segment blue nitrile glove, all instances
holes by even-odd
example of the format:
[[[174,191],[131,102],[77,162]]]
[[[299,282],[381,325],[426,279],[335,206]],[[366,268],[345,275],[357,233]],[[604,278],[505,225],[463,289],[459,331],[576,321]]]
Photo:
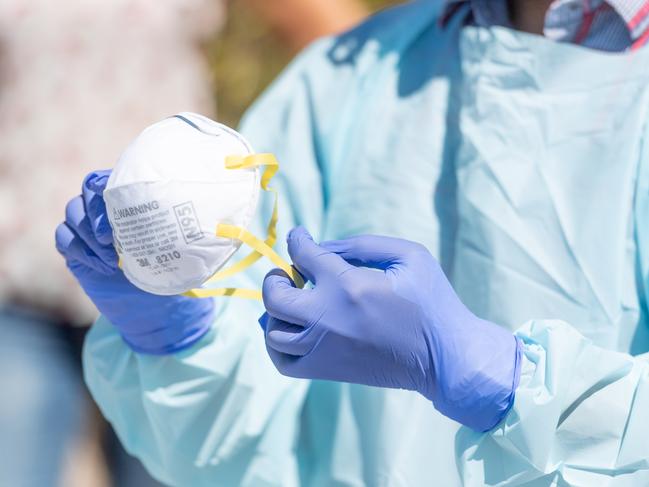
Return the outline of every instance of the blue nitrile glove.
[[[214,304],[213,299],[194,299],[182,296],[157,296],[141,290],[129,282],[117,265],[118,259],[113,243],[112,230],[108,221],[102,194],[111,171],[96,171],[88,175],[83,183],[81,195],[74,198],[67,204],[65,222],[59,225],[56,231],[56,248],[66,259],[67,266],[99,310],[117,328],[128,345],[137,352],[152,354],[169,354],[190,346],[208,331],[213,318]]]
[[[264,280],[263,295],[268,314],[260,320],[265,329],[267,349],[273,362],[282,374],[294,377],[331,380],[418,391],[433,402],[441,413],[478,431],[487,431],[499,423],[511,406],[518,383],[521,358],[520,344],[510,331],[474,316],[459,300],[438,263],[422,245],[400,239],[376,236],[361,236],[317,245],[303,228],[297,228],[288,235],[288,249],[295,266],[313,285],[312,289],[297,290],[283,271],[274,270]]]

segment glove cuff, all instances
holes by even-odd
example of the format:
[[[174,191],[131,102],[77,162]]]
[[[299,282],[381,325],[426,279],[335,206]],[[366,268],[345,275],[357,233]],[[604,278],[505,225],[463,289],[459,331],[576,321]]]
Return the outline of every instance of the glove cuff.
[[[515,393],[519,383],[522,360],[522,342],[508,330],[487,321],[479,320],[471,328],[472,339],[464,341],[463,351],[464,363],[460,366],[456,364],[443,370],[436,371],[436,375],[442,374],[444,386],[434,392],[433,402],[436,408],[443,414],[478,432],[486,432],[497,426],[507,415],[514,403]]]
[[[211,328],[214,318],[214,307],[210,306],[205,308],[201,314],[194,316],[190,322],[184,323],[174,322],[174,317],[169,317],[169,321],[174,325],[163,325],[154,330],[149,330],[145,333],[139,334],[125,333],[120,329],[120,333],[123,339],[132,350],[138,353],[153,355],[168,355],[181,351],[190,347],[200,340]]]

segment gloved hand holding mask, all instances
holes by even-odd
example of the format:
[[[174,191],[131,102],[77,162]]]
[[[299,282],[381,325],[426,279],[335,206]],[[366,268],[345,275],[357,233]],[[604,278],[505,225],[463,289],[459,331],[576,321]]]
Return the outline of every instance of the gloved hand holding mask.
[[[208,331],[213,318],[214,301],[194,299],[183,296],[162,296],[151,294],[134,286],[117,266],[118,257],[113,246],[113,237],[102,196],[111,171],[97,171],[88,175],[83,183],[81,195],[71,200],[67,205],[65,222],[60,224],[56,231],[56,247],[65,258],[67,266],[98,309],[120,332],[127,344],[136,351],[151,354],[163,354],[172,353],[192,345]]]
[[[226,295],[259,299],[260,291],[236,289],[197,289],[209,280],[229,276],[246,268],[263,255],[267,256],[301,283],[299,275],[272,250],[277,211],[276,206],[269,227],[269,237],[264,243],[245,230],[255,213],[260,187],[269,190],[268,183],[277,168],[277,161],[269,154],[253,154],[249,144],[236,132],[199,115],[186,113],[166,119],[146,129],[123,153],[113,171],[92,173],[84,182],[81,195],[70,202],[64,223],[57,228],[56,242],[70,269],[97,307],[120,331],[125,340],[137,351],[157,354],[174,352],[192,344],[209,329],[214,301],[193,298]],[[256,249],[239,263],[217,274],[244,241]]]

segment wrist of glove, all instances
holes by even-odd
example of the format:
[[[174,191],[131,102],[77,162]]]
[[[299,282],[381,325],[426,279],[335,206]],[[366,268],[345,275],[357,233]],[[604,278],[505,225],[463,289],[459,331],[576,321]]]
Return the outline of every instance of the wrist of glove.
[[[512,407],[520,378],[520,369],[522,358],[522,343],[510,332],[499,326],[468,313],[466,317],[454,321],[453,330],[445,330],[435,339],[438,344],[432,358],[433,363],[437,365],[432,373],[433,380],[429,380],[426,386],[417,390],[432,401],[437,410],[448,417],[479,432],[489,431],[499,424]]]
[[[304,229],[298,228],[288,236],[289,252],[296,267],[313,285],[312,289],[297,290],[282,271],[273,271],[265,278],[263,292],[267,315],[260,321],[264,327],[268,353],[280,373],[294,377],[331,380],[417,391],[429,399],[440,412],[478,431],[487,431],[500,422],[512,405],[520,368],[520,346],[513,334],[494,324],[475,317],[459,300],[438,263],[423,246],[400,239],[374,236],[363,236],[317,245]]]
[[[210,328],[214,312],[214,301],[210,299],[194,299],[182,296],[157,296],[141,290],[129,282],[117,265],[118,259],[113,243],[113,238],[102,196],[110,171],[96,171],[87,176],[82,185],[82,193],[67,204],[65,221],[57,227],[55,239],[57,249],[63,256],[69,269],[100,312],[117,328],[127,344],[136,352],[151,354],[167,354],[176,352],[190,346],[202,337]]]

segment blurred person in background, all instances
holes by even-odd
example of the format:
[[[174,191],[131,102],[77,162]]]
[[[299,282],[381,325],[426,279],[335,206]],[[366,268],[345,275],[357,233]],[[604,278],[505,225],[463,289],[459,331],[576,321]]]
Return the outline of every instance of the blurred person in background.
[[[1,2],[0,85],[0,202],[5,208],[0,219],[0,368],[0,389],[6,399],[0,408],[0,486],[52,486],[58,483],[67,453],[90,419],[76,355],[85,327],[98,313],[66,273],[51,245],[49,234],[59,218],[57,209],[75,192],[76,180],[98,162],[109,163],[140,127],[185,107],[212,113],[213,97],[199,46],[222,22],[223,6],[219,1],[187,0],[154,3],[142,0],[59,2],[34,0]],[[115,479],[121,485],[144,484],[136,464],[130,463]]]
[[[283,0],[279,1],[257,0],[242,0],[242,3],[258,12],[279,35],[293,50],[298,51],[316,38],[334,32],[342,31],[352,23],[359,21],[367,15],[367,7],[361,1],[337,0]]]
[[[3,209],[0,219],[0,386],[4,399],[0,406],[0,486],[47,486],[59,484],[65,459],[91,420],[77,356],[86,329],[98,312],[69,275],[51,243],[51,235],[60,218],[60,209],[77,190],[79,178],[98,165],[111,165],[127,142],[143,127],[175,112],[190,110],[214,116],[213,94],[202,46],[223,24],[226,2],[215,0],[181,0],[157,2],[138,0],[64,2],[7,0],[0,3],[0,199]],[[363,16],[366,10],[356,0],[278,0],[272,1],[242,0],[296,49],[318,35],[345,28]],[[157,484],[139,466],[122,452],[114,457],[114,483],[121,486]],[[300,7],[301,17],[285,17],[286,6]]]

